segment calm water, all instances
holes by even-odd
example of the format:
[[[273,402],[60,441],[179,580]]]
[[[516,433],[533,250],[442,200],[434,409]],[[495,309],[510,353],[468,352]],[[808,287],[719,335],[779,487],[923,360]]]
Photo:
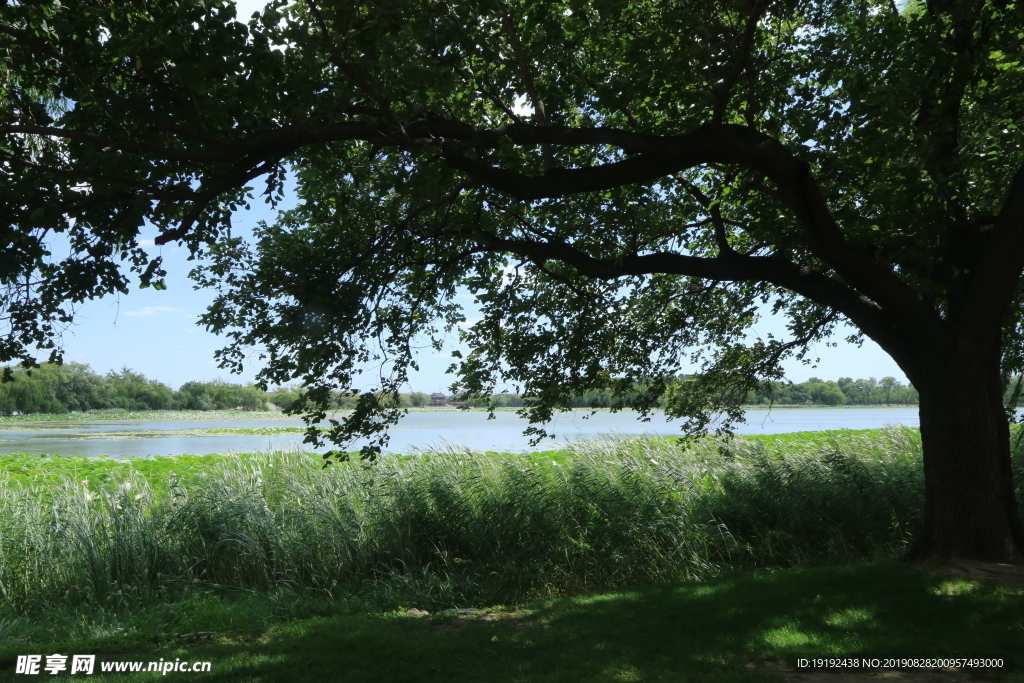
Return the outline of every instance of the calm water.
[[[302,427],[302,421],[295,419],[232,420],[185,422],[149,421],[50,423],[32,427],[20,424],[0,427],[0,454],[20,452],[94,456],[137,457],[164,455],[245,452],[304,448],[301,433],[269,436],[239,435],[203,435],[200,430],[214,428]],[[680,422],[666,422],[663,416],[655,415],[646,423],[638,421],[635,413],[600,412],[587,419],[587,411],[561,414],[547,429],[558,436],[531,448],[523,433],[528,423],[511,412],[496,413],[494,420],[487,421],[485,412],[411,412],[391,432],[390,451],[408,453],[420,448],[449,444],[477,450],[525,451],[556,448],[559,444],[604,435],[679,434]],[[798,409],[752,410],[747,413],[747,423],[736,430],[740,434],[765,434],[833,429],[864,429],[896,424],[918,427],[917,408],[851,408],[846,409]]]

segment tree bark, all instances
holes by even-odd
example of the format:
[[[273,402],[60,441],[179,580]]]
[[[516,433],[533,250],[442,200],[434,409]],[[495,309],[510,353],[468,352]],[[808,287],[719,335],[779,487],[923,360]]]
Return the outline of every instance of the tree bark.
[[[998,354],[942,353],[932,348],[930,353],[918,357],[913,381],[920,395],[920,429],[924,454],[925,504],[923,528],[907,559],[973,560],[1024,565],[1024,527],[1016,503],[1011,467],[1009,428],[1002,401]]]

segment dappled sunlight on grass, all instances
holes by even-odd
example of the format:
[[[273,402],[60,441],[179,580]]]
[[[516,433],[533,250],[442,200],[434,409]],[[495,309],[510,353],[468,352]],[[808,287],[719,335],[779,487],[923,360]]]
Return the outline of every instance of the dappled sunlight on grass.
[[[795,625],[791,625],[765,630],[763,634],[764,643],[771,647],[790,650],[794,648],[799,648],[803,650],[812,650],[823,652],[817,639],[796,629]]]
[[[869,626],[875,621],[875,612],[873,609],[861,608],[849,608],[838,612],[831,613],[826,621],[827,624],[839,627],[858,627]]]
[[[594,601],[568,600],[552,603],[545,614],[564,631],[576,634],[576,640],[606,640],[613,629],[623,639],[631,632],[647,633],[647,648],[685,653],[692,643],[706,647],[710,642],[720,649],[755,659],[771,659],[807,653],[1007,652],[1018,648],[1011,621],[1016,610],[1007,590],[985,586],[972,596],[978,600],[947,601],[937,598],[937,589],[945,583],[939,576],[920,574],[894,563],[781,572],[745,579],[712,580],[704,584],[653,588],[599,603],[601,609],[593,609]],[[965,633],[961,625],[966,621],[986,626],[977,632]]]
[[[961,580],[946,580],[934,590],[935,595],[948,596],[966,595],[972,593],[979,589],[980,585],[979,581]]]
[[[766,683],[772,679],[747,665],[768,660],[791,660],[798,655],[999,654],[1019,650],[1019,598],[1009,590],[981,583],[972,594],[950,598],[937,592],[947,581],[941,576],[918,572],[896,562],[878,563],[775,572],[769,575],[666,584],[622,592],[550,600],[524,612],[494,614],[492,618],[412,617],[402,611],[381,615],[357,614],[301,620],[269,627],[249,641],[231,638],[224,643],[160,649],[154,656],[177,656],[179,650],[195,660],[208,659],[216,663],[217,681],[452,681],[547,682],[592,681],[742,681]]]

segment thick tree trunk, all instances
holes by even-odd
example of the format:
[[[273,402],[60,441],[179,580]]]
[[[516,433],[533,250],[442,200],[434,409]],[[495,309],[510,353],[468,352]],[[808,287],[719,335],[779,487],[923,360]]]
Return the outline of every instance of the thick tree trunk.
[[[924,456],[925,484],[924,525],[919,538],[909,554],[909,559],[961,559],[1024,564],[1024,530],[1015,499],[1010,460],[1009,430],[1003,407],[998,359],[938,354],[931,358],[917,358],[914,383],[920,394],[920,425]]]

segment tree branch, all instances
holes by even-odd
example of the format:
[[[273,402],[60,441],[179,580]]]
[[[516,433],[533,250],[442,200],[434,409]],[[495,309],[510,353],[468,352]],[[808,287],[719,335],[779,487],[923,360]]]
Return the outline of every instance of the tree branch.
[[[665,252],[642,255],[628,255],[613,259],[598,259],[567,243],[501,239],[478,232],[475,237],[481,240],[486,250],[510,252],[542,265],[549,260],[559,260],[576,269],[582,276],[605,280],[628,276],[639,276],[659,273],[680,275],[716,281],[763,281],[789,290],[839,311],[898,360],[909,360],[910,349],[905,346],[904,336],[898,332],[893,316],[852,288],[823,274],[778,257],[743,256],[734,252],[713,258],[697,257]]]
[[[258,160],[258,162],[240,163],[208,186],[198,191],[192,204],[177,228],[162,233],[153,240],[156,245],[162,245],[172,241],[183,239],[188,235],[195,223],[210,204],[223,193],[242,186],[249,181],[268,172],[287,155],[283,154],[281,156]]]
[[[507,13],[503,13],[501,21],[503,27],[507,34],[519,67],[520,75],[534,109],[534,115],[538,125],[547,126],[547,120],[545,106],[537,90],[530,64],[515,27]],[[546,144],[541,146],[546,168],[550,168],[554,165],[550,149]]]
[[[76,141],[100,147],[102,152],[109,152],[119,150],[153,154],[164,160],[199,162],[206,161],[222,161],[231,156],[231,150],[214,151],[192,150],[167,147],[139,140],[128,140],[109,137],[86,131],[72,130],[57,127],[20,124],[16,125],[0,126],[0,134],[7,133],[50,136]]]
[[[693,167],[711,163],[737,164],[770,178],[778,188],[780,198],[793,212],[803,231],[812,253],[869,298],[917,327],[937,333],[942,320],[939,316],[921,303],[916,293],[893,273],[847,242],[831,214],[808,164],[799,159],[773,138],[745,126],[707,124],[688,134],[661,137],[640,135],[612,129],[570,129],[507,127],[506,136],[519,143],[557,140],[561,144],[592,144],[599,141],[642,153],[629,159],[581,169],[552,169],[539,176],[529,176],[484,164],[456,151],[446,150],[445,160],[452,167],[468,173],[482,184],[524,200],[548,198],[652,181]]]
[[[88,90],[100,93],[135,113],[161,129],[183,137],[205,143],[219,145],[229,141],[225,138],[202,133],[191,127],[180,126],[170,118],[162,116],[105,86],[92,84],[89,73],[75,61],[54,46],[33,36],[29,32],[4,24],[0,24],[0,32],[10,35],[16,42],[48,55],[56,59]]]
[[[409,139],[402,121],[392,108],[389,100],[379,91],[372,84],[368,79],[346,60],[342,58],[331,37],[331,33],[315,1],[311,0],[305,0],[330,47],[330,61],[360,88],[366,92],[377,104],[390,122],[398,135],[398,141],[407,143]]]
[[[724,117],[726,109],[731,98],[731,92],[736,83],[751,61],[753,41],[760,21],[771,4],[771,0],[756,0],[746,23],[743,35],[738,48],[739,57],[728,75],[720,84],[716,84],[712,89],[715,101],[712,116],[712,122],[719,124],[724,123]]]
[[[0,160],[29,168],[52,176],[73,178],[85,182],[102,182],[129,187],[145,191],[147,195],[157,199],[184,200],[190,195],[183,193],[159,189],[125,176],[114,176],[75,170],[67,168],[61,168],[39,164],[17,157],[0,154]]]
[[[823,328],[834,322],[838,317],[840,313],[838,309],[833,309],[829,314],[812,326],[810,331],[802,337],[790,340],[779,345],[775,351],[766,360],[765,364],[770,367],[774,367],[782,356],[783,354],[792,349],[804,346],[813,341]]]
[[[475,75],[480,82],[480,86],[473,86],[472,83],[474,79],[461,68],[457,65],[453,65],[453,70],[460,75],[467,86],[472,87],[476,92],[485,96],[497,107],[507,115],[514,123],[523,123],[522,119],[491,90],[486,81],[486,75]]]
[[[515,124],[488,129],[453,120],[427,120],[404,125],[392,111],[385,116],[394,122],[390,127],[367,121],[310,122],[257,133],[243,140],[216,139],[216,148],[194,150],[138,146],[138,152],[165,159],[235,162],[235,168],[204,187],[230,190],[230,181],[243,184],[300,147],[333,141],[362,140],[386,147],[407,148],[440,147],[449,166],[469,174],[475,182],[526,201],[653,181],[702,164],[739,165],[771,180],[778,189],[780,200],[790,208],[802,229],[811,252],[862,293],[917,329],[926,329],[942,319],[920,302],[915,292],[890,271],[847,242],[835,222],[808,165],[773,138],[746,126],[709,124],[682,135],[662,136],[631,133],[615,128],[568,128]],[[610,145],[637,156],[597,166],[574,169],[553,168],[535,177],[493,167],[469,156],[463,151],[492,148],[504,138],[518,145]],[[177,240],[187,234],[198,215],[194,207],[181,227],[160,237]],[[204,195],[195,206],[209,203]],[[109,139],[94,142],[109,147]]]
[[[714,202],[701,191],[699,187],[689,181],[683,180],[683,183],[687,190],[709,213],[720,255],[735,254],[735,251],[728,242],[728,231],[726,230],[725,223],[722,218],[718,203]]]

